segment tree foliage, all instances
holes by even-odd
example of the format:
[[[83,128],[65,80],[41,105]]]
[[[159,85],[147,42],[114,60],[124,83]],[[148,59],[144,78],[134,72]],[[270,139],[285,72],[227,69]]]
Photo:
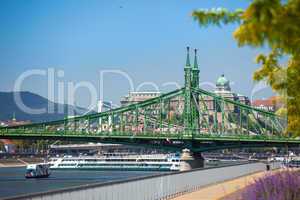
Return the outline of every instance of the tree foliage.
[[[239,9],[231,12],[223,8],[207,10],[197,10],[192,13],[193,17],[199,22],[200,26],[205,27],[208,25],[215,25],[220,26],[232,23],[239,23],[238,28],[234,31],[233,35],[239,46],[243,46],[262,47],[266,45],[270,48],[270,52],[266,55],[261,54],[257,56],[256,60],[261,66],[253,75],[254,80],[259,81],[265,81],[280,95],[282,103],[284,101],[284,107],[277,112],[280,114],[286,114],[288,121],[287,133],[291,133],[295,135],[300,135],[300,45],[300,0],[253,0],[250,4],[247,9],[243,10]],[[284,63],[280,62],[282,57],[287,58],[287,62]]]

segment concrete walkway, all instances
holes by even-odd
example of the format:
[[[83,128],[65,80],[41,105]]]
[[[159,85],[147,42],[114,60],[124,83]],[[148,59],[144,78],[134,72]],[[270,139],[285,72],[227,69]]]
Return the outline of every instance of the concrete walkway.
[[[256,178],[260,177],[266,174],[266,172],[259,172],[254,174],[235,179],[227,181],[213,185],[205,187],[197,191],[180,196],[173,199],[171,200],[219,200],[224,198],[229,195],[232,194],[237,191],[252,183],[255,179]]]

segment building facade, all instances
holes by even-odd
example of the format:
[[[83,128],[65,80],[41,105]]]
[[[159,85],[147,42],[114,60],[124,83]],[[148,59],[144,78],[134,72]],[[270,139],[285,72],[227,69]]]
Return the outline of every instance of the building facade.
[[[224,74],[223,74],[217,79],[214,92],[217,95],[233,101],[236,101],[242,103],[246,105],[250,105],[250,101],[248,97],[244,95],[239,94],[232,91],[230,85],[230,81],[226,78]],[[212,97],[208,96],[207,96],[203,98],[205,102],[209,111],[215,111],[216,109],[218,110],[217,106]],[[226,111],[234,111],[235,109],[234,105],[229,105],[231,106],[225,106],[224,109]]]
[[[275,112],[282,107],[283,107],[283,103],[279,98],[278,96],[272,96],[272,97],[265,99],[257,99],[253,101],[251,103],[253,107],[264,110],[271,112]]]
[[[239,94],[232,91],[230,85],[230,81],[226,78],[224,74],[222,74],[216,81],[214,93],[219,96],[235,101],[242,103],[246,105],[250,105],[250,101],[248,97],[244,95]],[[153,98],[160,96],[163,93],[159,92],[129,92],[129,94],[123,97],[122,96],[121,102],[120,100],[122,106],[126,106],[131,104],[140,102]],[[205,104],[207,108],[210,112],[214,112],[217,108],[217,106],[212,97],[208,96],[204,96],[203,98],[204,104],[200,101],[203,100],[200,98],[199,106],[203,108]],[[183,112],[184,106],[184,97],[177,97],[173,99],[172,99],[170,103],[171,112],[172,110],[176,110],[182,112]],[[235,108],[232,104],[230,107],[225,106],[225,111],[234,111]]]
[[[130,104],[141,102],[149,99],[157,97],[161,95],[161,92],[151,91],[144,91],[140,92],[129,92],[129,94],[121,98],[121,102],[120,100],[121,106],[126,106]]]

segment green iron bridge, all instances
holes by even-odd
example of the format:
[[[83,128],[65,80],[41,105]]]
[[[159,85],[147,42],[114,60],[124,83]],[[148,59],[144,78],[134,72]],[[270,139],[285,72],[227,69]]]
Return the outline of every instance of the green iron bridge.
[[[54,121],[7,127],[0,128],[0,138],[21,139],[41,139],[72,140],[91,141],[148,146],[157,148],[179,150],[184,148],[188,148],[193,152],[199,152],[211,150],[230,148],[269,147],[300,147],[300,140],[296,138],[288,137],[284,134],[287,123],[287,120],[276,115],[276,114],[255,108],[238,101],[225,98],[214,93],[204,90],[199,87],[199,71],[196,52],[193,65],[190,64],[189,48],[187,48],[187,55],[186,64],[184,68],[185,80],[184,87],[145,101],[114,109],[99,113],[81,116]]]

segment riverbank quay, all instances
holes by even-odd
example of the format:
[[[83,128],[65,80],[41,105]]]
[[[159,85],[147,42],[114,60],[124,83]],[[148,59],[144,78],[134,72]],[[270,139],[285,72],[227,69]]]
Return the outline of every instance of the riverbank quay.
[[[173,200],[242,200],[241,197],[241,192],[248,186],[252,184],[259,178],[261,178],[265,176],[274,174],[281,171],[284,171],[284,169],[278,168],[273,166],[271,171],[263,171],[251,174],[231,180],[229,180],[211,185],[206,186],[194,192],[189,193],[172,199]]]
[[[199,169],[189,171],[181,172],[168,173],[143,177],[134,178],[127,180],[113,182],[90,184],[63,189],[14,197],[4,199],[17,200],[25,199],[36,200],[40,200],[44,199],[51,200],[92,200],[96,199],[117,200],[139,200],[143,199],[148,200],[157,200],[170,199],[191,192],[198,190],[202,187],[254,173],[266,170],[266,167],[264,163],[254,162],[256,163],[251,163],[235,165],[231,165],[223,167],[219,167]],[[279,165],[275,165],[271,167],[274,168],[281,166]]]
[[[206,186],[194,192],[189,193],[172,199],[173,200],[232,200],[234,199],[239,200],[239,194],[238,192],[242,191],[245,187],[253,183],[256,178],[262,177],[268,173],[269,172],[258,172],[253,174],[245,176],[231,180],[226,181],[212,185]]]
[[[245,187],[222,198],[220,200],[233,200],[253,199],[253,200],[257,199],[261,199],[261,196],[267,197],[270,199],[300,199],[300,192],[299,194],[300,184],[299,180],[300,176],[300,172],[298,168],[282,168],[284,169],[277,170],[273,172],[264,174],[266,175],[256,177],[255,180],[246,185]]]

